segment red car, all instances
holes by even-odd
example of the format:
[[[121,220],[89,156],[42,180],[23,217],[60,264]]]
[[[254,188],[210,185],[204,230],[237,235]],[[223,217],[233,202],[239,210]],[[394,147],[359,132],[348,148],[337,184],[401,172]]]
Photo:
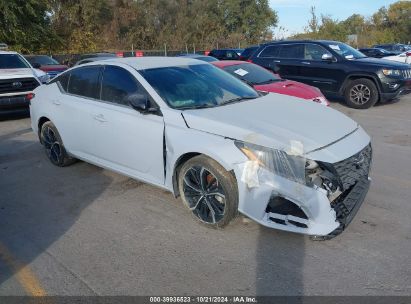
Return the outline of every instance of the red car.
[[[25,57],[26,61],[27,59],[33,67],[41,70],[47,73],[51,79],[67,69],[69,67],[65,65],[61,65],[59,62],[52,58],[48,56],[44,55],[27,55],[23,57]]]
[[[329,107],[329,102],[324,96],[318,88],[294,81],[282,79],[279,75],[275,74],[260,66],[252,63],[241,61],[229,61],[220,61],[210,62],[214,65],[235,76],[245,82],[253,86],[256,90],[283,94],[300,98],[316,102]]]

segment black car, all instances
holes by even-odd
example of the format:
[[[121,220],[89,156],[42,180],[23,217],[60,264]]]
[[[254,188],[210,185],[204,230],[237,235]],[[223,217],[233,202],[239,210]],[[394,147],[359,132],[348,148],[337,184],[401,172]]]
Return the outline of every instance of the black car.
[[[219,60],[239,60],[240,56],[237,52],[237,49],[213,49],[208,55],[216,58]]]
[[[258,46],[251,46],[247,48],[241,53],[239,60],[243,60],[244,61],[248,60],[251,55],[260,47]]]
[[[368,57],[379,58],[396,55],[395,53],[391,52],[381,48],[362,48],[358,50]]]
[[[257,51],[250,57],[251,61],[280,74],[282,78],[294,80],[318,87],[327,96],[343,96],[347,104],[351,107],[361,109],[369,108],[379,101],[382,102],[395,98],[400,95],[411,91],[411,70],[409,65],[383,59],[369,58],[357,50],[341,42],[321,40],[314,41],[308,40],[295,40],[274,42],[261,45]]]
[[[386,44],[374,45],[373,48],[378,48],[383,49],[392,53],[394,53],[394,55],[397,55],[407,51],[409,51],[411,50],[411,46],[410,45],[400,44],[396,43],[398,44]]]

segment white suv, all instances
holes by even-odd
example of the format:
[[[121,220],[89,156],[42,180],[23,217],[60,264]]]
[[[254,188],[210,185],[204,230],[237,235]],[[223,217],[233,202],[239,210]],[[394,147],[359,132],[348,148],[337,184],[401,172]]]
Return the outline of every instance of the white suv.
[[[29,100],[29,94],[38,86],[42,83],[46,83],[49,79],[49,76],[41,70],[34,69],[26,59],[21,55],[15,52],[0,51],[0,115],[6,115],[12,113],[24,113],[28,112]]]
[[[184,203],[196,219],[210,226],[221,227],[229,223],[239,211],[264,226],[326,238],[339,234],[353,218],[364,199],[369,187],[369,173],[372,152],[369,137],[357,123],[335,110],[315,103],[302,102],[296,97],[258,92],[231,75],[207,63],[193,59],[179,58],[146,57],[117,59],[95,62],[67,70],[48,84],[37,88],[30,106],[33,130],[37,133],[51,162],[59,166],[69,165],[77,158],[158,186],[181,196]]]

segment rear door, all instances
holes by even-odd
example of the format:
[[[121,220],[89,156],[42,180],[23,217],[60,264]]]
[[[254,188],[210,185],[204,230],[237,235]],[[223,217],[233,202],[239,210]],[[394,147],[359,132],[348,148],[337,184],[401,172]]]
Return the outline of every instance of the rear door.
[[[56,126],[68,151],[79,156],[83,155],[87,151],[87,147],[91,144],[89,138],[93,136],[90,123],[93,101],[99,99],[101,66],[92,66],[88,67],[83,67],[75,69],[58,77],[56,81],[60,89],[61,94],[51,99],[51,105],[55,114],[53,122]]]

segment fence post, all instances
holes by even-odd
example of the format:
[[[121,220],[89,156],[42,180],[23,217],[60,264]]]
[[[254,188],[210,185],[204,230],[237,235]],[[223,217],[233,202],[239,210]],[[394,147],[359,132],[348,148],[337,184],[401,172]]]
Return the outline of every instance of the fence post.
[[[167,56],[167,51],[166,42],[164,45],[164,56]]]

